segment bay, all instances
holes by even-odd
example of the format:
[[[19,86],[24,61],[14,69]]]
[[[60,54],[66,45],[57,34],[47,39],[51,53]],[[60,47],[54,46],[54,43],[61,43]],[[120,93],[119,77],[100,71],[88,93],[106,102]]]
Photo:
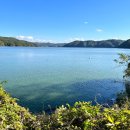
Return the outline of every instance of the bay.
[[[122,53],[129,54],[130,49],[104,48],[61,48],[63,47],[56,48],[46,47],[44,48],[40,47],[0,47],[0,81],[6,80],[9,82],[5,85],[5,89],[14,97],[19,99],[18,103],[21,105],[30,109],[30,111],[35,112],[49,111],[51,105],[51,109],[54,109],[60,105],[68,103],[72,105],[75,101],[94,101],[96,97],[98,102],[101,103],[109,102],[111,99],[116,98],[117,93],[125,90],[124,82],[123,84],[122,80],[124,67],[117,64],[113,60],[118,58],[118,53]]]

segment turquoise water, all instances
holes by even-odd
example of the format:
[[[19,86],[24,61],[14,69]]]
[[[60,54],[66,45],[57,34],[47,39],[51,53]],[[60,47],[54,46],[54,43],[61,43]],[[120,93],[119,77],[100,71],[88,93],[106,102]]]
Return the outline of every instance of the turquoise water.
[[[118,53],[126,53],[128,54],[130,50],[124,49],[104,49],[96,48],[98,49],[92,48],[50,48],[12,47],[0,47],[0,81],[7,80],[9,84],[6,84],[5,88],[12,96],[20,99],[19,103],[23,106],[27,107],[33,112],[40,112],[44,110],[49,110],[48,104],[52,107],[52,109],[59,105],[68,103],[72,104],[76,101],[90,101],[90,100],[94,101],[95,95],[100,103],[108,102],[111,98],[115,98],[117,93],[125,89],[122,81],[123,71],[123,67],[117,65],[114,61],[114,59],[118,58]]]

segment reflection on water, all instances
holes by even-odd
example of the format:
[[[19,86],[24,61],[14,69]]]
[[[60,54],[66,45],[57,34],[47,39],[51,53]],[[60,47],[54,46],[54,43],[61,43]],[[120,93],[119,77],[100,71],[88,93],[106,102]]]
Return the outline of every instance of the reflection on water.
[[[57,85],[47,86],[43,88],[42,89],[41,84],[34,84],[27,86],[20,86],[19,89],[16,90],[17,96],[20,100],[19,103],[24,106],[29,107],[29,109],[33,112],[40,112],[44,110],[49,112],[50,108],[47,106],[51,106],[51,109],[54,109],[58,106],[64,104],[68,103],[72,105],[74,102],[79,101],[93,101],[93,105],[96,96],[98,102],[101,103],[109,103],[112,98],[115,99],[116,97],[116,92],[124,91],[124,84],[121,82],[115,82],[115,80],[107,79],[109,80],[94,80],[83,82],[76,82],[72,84],[67,85],[65,84],[61,84]]]
[[[124,84],[120,81],[122,81],[123,72],[124,68],[118,66],[113,60],[118,58],[118,53],[129,53],[129,50],[125,49],[103,49],[97,48],[99,49],[91,48],[35,48],[25,47],[27,48],[21,47],[0,47],[0,81],[8,80],[8,84],[7,84],[5,89],[14,97],[16,97],[20,99],[19,103],[23,106],[28,107],[31,111],[35,112],[39,112],[43,110],[48,110],[48,105],[51,105],[52,109],[59,105],[68,103],[72,104],[76,101],[94,101],[96,95],[98,99],[98,102],[102,103],[107,102],[112,98],[116,99],[116,93],[121,92],[119,91],[124,91]]]

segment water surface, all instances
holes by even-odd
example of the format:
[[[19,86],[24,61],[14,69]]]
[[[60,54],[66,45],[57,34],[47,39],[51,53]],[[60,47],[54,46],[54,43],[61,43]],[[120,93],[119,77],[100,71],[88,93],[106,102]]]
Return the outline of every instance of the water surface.
[[[94,101],[96,95],[97,99],[98,97],[98,102],[102,103],[107,102],[112,98],[116,98],[116,94],[121,91],[125,89],[122,81],[123,71],[123,67],[117,65],[114,61],[114,59],[118,58],[118,53],[126,53],[128,54],[130,50],[126,49],[104,49],[96,48],[98,49],[92,48],[46,48],[24,47],[0,47],[0,81],[4,80],[8,80],[8,84],[6,84],[6,89],[12,96],[20,99],[19,103],[23,106],[27,107],[33,112],[40,112],[44,110],[48,110],[48,105],[51,105],[52,109],[59,105],[68,103],[72,104],[76,101],[90,101],[90,100]]]

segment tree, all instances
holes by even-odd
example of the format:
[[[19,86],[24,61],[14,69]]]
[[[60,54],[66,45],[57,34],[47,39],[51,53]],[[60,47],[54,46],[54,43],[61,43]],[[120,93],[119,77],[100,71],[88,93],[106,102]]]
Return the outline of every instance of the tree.
[[[119,59],[117,59],[119,60],[115,59],[115,62],[120,63],[118,64],[125,65],[126,66],[126,70],[125,68],[123,79],[124,78],[128,80],[130,80],[130,55],[126,55],[126,54],[119,53]]]
[[[119,63],[117,64],[125,65],[126,69],[125,67],[123,78],[125,79],[125,91],[118,94],[117,97],[116,101],[119,106],[121,106],[125,104],[125,105],[128,104],[126,105],[130,104],[130,55],[128,55],[120,53],[119,55],[119,59],[115,59],[115,62]]]
[[[0,40],[0,46],[4,46],[4,42]]]

